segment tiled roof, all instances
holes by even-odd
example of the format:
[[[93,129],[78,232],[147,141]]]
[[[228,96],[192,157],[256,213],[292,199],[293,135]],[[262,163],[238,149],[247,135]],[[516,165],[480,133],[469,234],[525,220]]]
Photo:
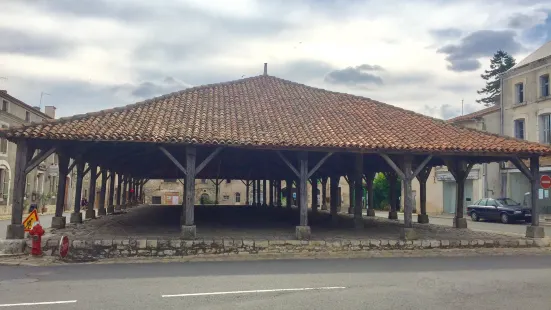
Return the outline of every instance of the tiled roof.
[[[325,149],[349,148],[367,151],[382,150],[406,150],[437,153],[462,152],[487,152],[535,154],[551,154],[551,148],[543,145],[468,129],[367,98],[310,87],[271,76],[258,76],[234,81],[191,88],[128,106],[15,128],[8,129],[0,134],[11,139],[21,137],[46,139],[120,141],[138,141],[156,143],[174,143],[212,145],[227,145],[280,148]]]
[[[468,114],[449,119],[448,118],[447,122],[452,123],[456,123],[464,121],[473,120],[488,114],[495,112],[500,111],[500,106],[494,105],[492,106],[484,109]]]
[[[536,50],[521,61],[512,68],[510,69],[515,69],[524,66],[541,59],[551,56],[551,41],[549,41]]]

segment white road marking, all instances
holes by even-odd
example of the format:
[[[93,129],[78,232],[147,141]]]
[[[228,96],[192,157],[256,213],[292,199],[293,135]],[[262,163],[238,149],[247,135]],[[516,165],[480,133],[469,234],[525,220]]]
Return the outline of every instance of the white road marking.
[[[239,294],[262,293],[277,292],[300,291],[326,290],[344,289],[347,287],[319,287],[317,288],[299,288],[277,289],[254,290],[242,291],[234,291],[218,292],[196,293],[183,294],[167,295],[162,295],[163,298],[172,297],[184,297],[199,296],[220,295]]]
[[[26,303],[8,304],[0,304],[0,307],[7,307],[26,306],[44,305],[63,304],[75,303],[78,301],[76,300],[70,300],[66,301],[61,301],[41,302]]]

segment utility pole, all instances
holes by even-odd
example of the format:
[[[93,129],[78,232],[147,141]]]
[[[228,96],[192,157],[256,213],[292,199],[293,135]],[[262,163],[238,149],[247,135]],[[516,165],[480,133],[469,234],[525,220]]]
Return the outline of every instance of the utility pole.
[[[462,109],[461,112],[462,117],[464,114],[464,101],[462,98],[461,105]]]

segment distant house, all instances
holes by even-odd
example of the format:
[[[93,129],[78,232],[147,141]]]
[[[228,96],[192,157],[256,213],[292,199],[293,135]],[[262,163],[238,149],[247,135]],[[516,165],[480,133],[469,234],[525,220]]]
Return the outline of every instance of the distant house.
[[[41,112],[38,107],[33,107],[12,96],[5,90],[0,90],[0,126],[4,128],[36,122],[40,122],[46,119],[55,119],[55,106],[45,106],[45,112]],[[52,155],[45,161],[27,175],[27,183],[25,195],[25,203],[28,205],[39,202],[41,196],[50,194],[47,203],[51,203],[54,198],[50,197],[56,193],[58,180],[56,156]],[[0,137],[0,214],[7,214],[11,213],[11,202],[12,204],[11,189],[13,186],[16,148],[16,144],[10,142],[6,139]]]

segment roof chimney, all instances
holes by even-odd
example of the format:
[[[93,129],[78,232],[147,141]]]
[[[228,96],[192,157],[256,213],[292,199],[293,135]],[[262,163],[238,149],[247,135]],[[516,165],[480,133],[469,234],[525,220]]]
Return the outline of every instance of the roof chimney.
[[[44,113],[53,119],[55,119],[55,115],[56,107],[54,106],[45,106],[45,111]]]
[[[264,63],[264,75],[267,76],[268,75],[267,72],[267,63]]]

